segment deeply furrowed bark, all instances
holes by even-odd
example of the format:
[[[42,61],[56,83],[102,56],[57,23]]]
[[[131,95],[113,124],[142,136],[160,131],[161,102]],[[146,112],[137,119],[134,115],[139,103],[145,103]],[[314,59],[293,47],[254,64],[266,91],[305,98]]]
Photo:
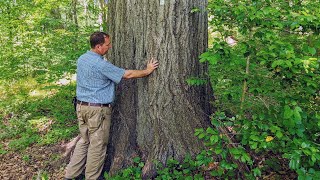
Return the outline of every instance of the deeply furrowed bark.
[[[204,148],[203,144],[194,135],[194,129],[208,126],[208,115],[210,111],[206,87],[191,87],[186,82],[186,78],[203,73],[203,68],[198,61],[198,56],[207,48],[207,16],[205,8],[208,1],[204,0],[110,0],[108,6],[108,32],[111,36],[113,49],[109,53],[109,60],[118,66],[128,69],[144,69],[148,59],[155,57],[160,63],[159,68],[147,78],[135,80],[123,80],[117,90],[116,104],[113,115],[111,135],[106,164],[110,169],[111,174],[132,163],[132,157],[139,156],[146,162],[143,171],[146,178],[155,175],[154,159],[163,163],[172,157],[181,161],[186,154],[194,155]],[[195,8],[201,11],[191,12]]]

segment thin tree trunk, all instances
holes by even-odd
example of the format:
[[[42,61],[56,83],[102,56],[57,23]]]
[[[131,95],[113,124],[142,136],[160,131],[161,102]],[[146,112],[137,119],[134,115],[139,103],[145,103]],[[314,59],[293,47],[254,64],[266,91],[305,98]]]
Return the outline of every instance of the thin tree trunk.
[[[241,103],[240,108],[242,111],[243,107],[245,101],[245,97],[247,90],[247,79],[245,79],[243,83],[242,94],[241,99]],[[246,65],[246,69],[245,73],[248,77],[249,73],[250,61],[250,56],[247,57]]]
[[[84,10],[85,22],[86,28],[88,25],[88,14],[87,16],[88,12],[88,4],[87,0],[83,0],[83,6]]]
[[[73,19],[76,26],[77,31],[79,28],[78,22],[77,11],[77,0],[73,0],[72,3],[72,5]]]
[[[240,108],[242,111],[245,102],[245,98],[247,91],[248,87],[247,83],[247,79],[248,78],[250,71],[250,60],[251,56],[249,55],[246,60],[246,68],[245,73],[247,77],[247,78],[245,78],[244,83],[243,81],[242,95],[240,100],[241,102]],[[253,37],[253,33],[251,33],[255,31],[252,30],[249,36],[251,38]]]
[[[107,7],[104,0],[100,0],[99,3],[100,1],[101,16],[101,21],[102,31],[106,31],[107,27]]]
[[[144,177],[150,177],[155,175],[154,159],[164,164],[170,158],[182,160],[186,154],[194,155],[200,152],[204,147],[203,143],[194,136],[194,129],[209,126],[208,115],[210,111],[209,104],[207,100],[207,87],[192,87],[185,82],[188,77],[203,74],[203,67],[199,65],[198,56],[207,48],[207,15],[205,11],[207,0],[162,0],[158,1],[140,0],[111,0],[108,6],[108,24],[113,44],[113,48],[110,55],[110,60],[120,67],[131,69],[144,69],[147,60],[154,56],[160,63],[160,67],[151,75],[147,78],[135,80],[123,80],[118,88],[115,111],[113,115],[111,136],[106,164],[110,169],[111,174],[122,168],[131,164],[133,156],[140,156],[146,162],[143,171]],[[200,8],[201,12],[191,13],[194,7]]]

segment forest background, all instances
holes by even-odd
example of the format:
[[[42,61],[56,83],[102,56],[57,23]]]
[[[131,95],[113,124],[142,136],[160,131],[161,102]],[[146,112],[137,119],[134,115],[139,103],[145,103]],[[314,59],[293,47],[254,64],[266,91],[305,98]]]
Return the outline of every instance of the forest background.
[[[319,70],[320,40],[319,36],[320,26],[320,1],[270,1],[266,0],[260,1],[213,0],[208,3],[207,9],[209,26],[208,50],[199,57],[199,61],[208,66],[207,73],[184,79],[192,86],[201,86],[210,83],[214,93],[214,99],[210,99],[216,111],[211,116],[211,126],[204,129],[195,129],[195,135],[208,146],[196,158],[187,157],[182,163],[171,158],[166,167],[159,167],[158,177],[164,179],[181,178],[202,179],[211,176],[225,178],[240,177],[253,178],[258,177],[267,179],[281,177],[305,179],[320,179],[320,109]],[[68,141],[78,133],[71,100],[75,93],[75,79],[76,59],[89,48],[87,38],[92,32],[107,29],[107,1],[79,0],[37,0],[31,1],[19,0],[8,1],[0,1],[0,40],[1,45],[0,58],[0,113],[1,117],[0,128],[1,177],[24,177],[28,179],[39,177],[46,179],[57,177],[62,174],[64,166],[54,166],[51,162],[57,162],[61,157],[59,150],[54,151],[56,147]],[[144,161],[137,157],[133,161],[137,164],[120,172],[113,178],[140,178]],[[193,7],[189,13],[199,13],[200,9]],[[245,172],[239,172],[239,166],[247,167]],[[24,166],[15,169],[19,164]],[[223,133],[221,129],[228,129]],[[45,157],[39,155],[43,153]]]

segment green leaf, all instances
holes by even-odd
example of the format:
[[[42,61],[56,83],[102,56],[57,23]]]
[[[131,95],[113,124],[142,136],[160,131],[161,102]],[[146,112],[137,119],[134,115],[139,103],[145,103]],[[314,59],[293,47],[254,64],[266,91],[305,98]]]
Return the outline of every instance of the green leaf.
[[[302,122],[301,121],[301,117],[300,112],[302,112],[301,108],[300,107],[296,107],[294,110],[293,115],[294,115],[294,119],[296,124],[301,124]]]
[[[206,134],[202,133],[197,137],[200,139],[204,138],[206,136],[204,135]]]
[[[200,12],[201,10],[200,9],[195,7],[195,8],[192,9],[191,12],[192,13]]]
[[[218,142],[219,140],[219,136],[217,135],[212,135],[210,138],[210,142],[213,143],[213,144]]]
[[[320,48],[320,39],[318,39],[317,41],[316,39],[315,46],[316,48]]]
[[[278,66],[282,66],[284,63],[284,61],[282,60],[277,60],[273,62],[271,66],[273,67],[271,68],[274,68]]]
[[[137,165],[142,168],[143,166],[144,168],[144,163],[142,162],[141,162]]]
[[[304,154],[308,156],[311,155],[311,151],[308,149],[304,149],[302,150]]]
[[[217,155],[221,153],[221,152],[224,150],[220,148],[216,148],[214,151]]]
[[[304,141],[301,145],[302,149],[303,148],[309,147],[309,144],[306,144]]]
[[[245,152],[244,152],[242,157],[244,157],[244,158],[247,163],[251,165],[252,163],[252,161],[249,155]]]
[[[244,156],[241,156],[241,162],[246,162],[246,160]]]
[[[282,132],[281,131],[277,131],[276,136],[278,138],[282,138],[283,136]]]
[[[256,142],[253,143],[249,146],[253,149],[257,149],[258,143]]]
[[[232,148],[230,149],[229,149],[231,154],[236,155],[237,154],[241,154],[241,150],[240,152],[238,148]]]
[[[204,132],[204,129],[200,128],[199,129],[195,129],[195,131],[194,135],[197,136],[201,133]]]
[[[298,169],[299,165],[299,160],[295,159],[291,159],[289,163],[289,167],[294,170]]]
[[[218,54],[214,54],[216,55],[211,56],[208,58],[208,62],[212,65],[218,64],[217,63],[221,58],[222,57]]]
[[[190,173],[190,169],[185,169],[184,168],[183,173],[186,174]]]
[[[205,62],[209,62],[212,65],[218,64],[217,63],[221,58],[220,54],[216,53],[215,54],[211,52],[207,51],[209,52],[206,52],[200,55],[200,61],[201,63]]]
[[[291,68],[292,66],[292,65],[291,61],[287,60],[286,59],[285,63],[287,66],[287,67]]]
[[[293,22],[290,26],[291,29],[294,29],[299,27],[300,26],[298,22]]]
[[[190,78],[189,77],[186,81],[189,85],[193,85],[198,86],[203,85],[207,83],[207,80],[205,79],[194,77]]]
[[[261,176],[261,170],[259,168],[255,168],[254,170],[253,168],[254,175],[255,177],[260,176]]]
[[[296,106],[295,109],[297,112],[302,112],[302,109],[298,106]]]
[[[220,122],[216,119],[212,119],[211,124],[216,127],[219,127],[220,126]]]
[[[171,157],[168,161],[168,164],[171,164],[176,165],[180,163],[176,160],[172,158]]]
[[[216,134],[214,130],[210,127],[208,127],[206,131],[207,133],[212,134]]]
[[[293,113],[293,110],[287,105],[285,105],[284,110],[284,118],[288,119],[292,117]]]
[[[251,135],[250,138],[251,139],[255,141],[260,141],[260,138],[259,137],[255,135]]]
[[[272,133],[276,133],[275,132],[280,130],[281,129],[277,126],[271,126],[270,129]]]
[[[312,47],[308,47],[308,50],[311,55],[315,55],[316,53],[316,49]]]
[[[200,55],[200,62],[202,63],[207,62],[210,56],[212,56],[212,52],[208,52],[210,51],[206,52]]]
[[[136,163],[139,163],[141,159],[140,157],[136,157],[132,160]]]

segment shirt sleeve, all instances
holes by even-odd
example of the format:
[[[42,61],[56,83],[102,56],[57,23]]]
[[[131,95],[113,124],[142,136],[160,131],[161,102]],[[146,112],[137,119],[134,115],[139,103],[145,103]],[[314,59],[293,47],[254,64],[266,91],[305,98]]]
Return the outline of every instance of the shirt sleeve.
[[[108,78],[117,84],[120,82],[125,72],[125,69],[121,68],[118,67],[114,65],[109,62],[105,61],[103,66],[100,69],[101,73]]]

